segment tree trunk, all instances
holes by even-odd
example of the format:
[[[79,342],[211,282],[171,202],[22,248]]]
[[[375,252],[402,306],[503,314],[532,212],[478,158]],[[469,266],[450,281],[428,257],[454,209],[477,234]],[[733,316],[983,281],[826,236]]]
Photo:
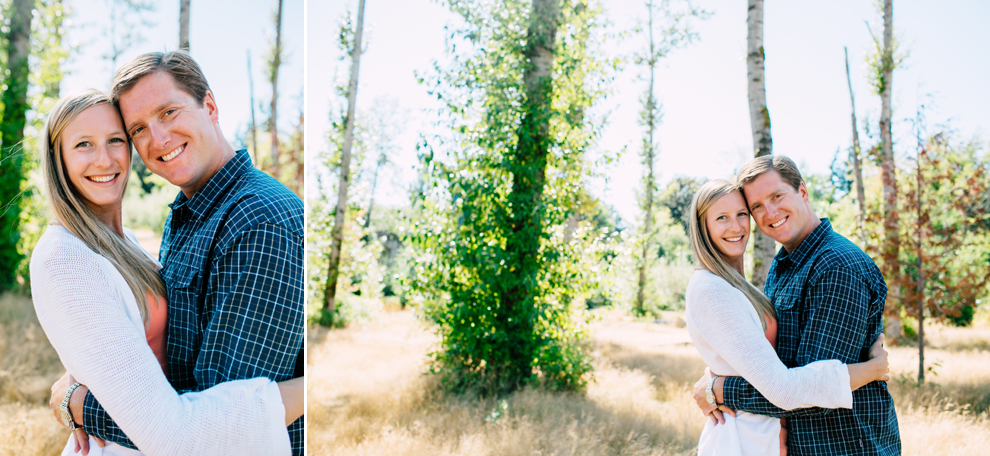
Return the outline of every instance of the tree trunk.
[[[369,228],[371,224],[371,220],[373,211],[375,193],[377,185],[377,178],[382,165],[387,162],[387,157],[383,152],[377,161],[373,177],[372,185],[370,193],[369,204],[365,219],[364,227]]]
[[[257,136],[257,129],[255,117],[255,104],[253,88],[253,77],[251,65],[251,53],[249,49],[247,51],[247,65],[250,95],[251,117],[251,155],[252,161],[255,167],[259,167],[258,157]]]
[[[15,284],[16,271],[21,260],[21,256],[17,249],[20,234],[19,229],[21,185],[24,179],[22,163],[24,158],[22,146],[26,121],[26,112],[29,108],[27,97],[28,90],[30,42],[33,0],[14,0],[10,6],[9,31],[7,35],[7,74],[3,81],[7,87],[0,97],[3,107],[2,119],[0,119],[0,173],[3,177],[0,181],[0,201],[7,207],[0,215],[0,291],[11,289]]]
[[[884,22],[881,82],[881,109],[880,128],[882,156],[881,161],[882,182],[884,199],[884,226],[886,237],[883,250],[884,276],[889,281],[900,277],[901,271],[899,260],[899,219],[897,209],[897,191],[896,172],[892,144],[891,121],[891,92],[894,61],[892,45],[892,0],[884,0]],[[884,313],[888,320],[887,328],[896,331],[895,335],[900,336],[900,312],[902,292],[899,287],[892,287],[888,295]]]
[[[770,117],[766,102],[765,79],[765,54],[763,46],[763,0],[749,0],[748,14],[747,63],[748,96],[754,152],[754,156],[772,155],[772,143]],[[751,282],[758,288],[762,289],[769,271],[769,268],[775,252],[775,241],[756,229],[754,233],[754,259]]]
[[[335,305],[335,298],[337,285],[347,203],[347,195],[350,177],[350,163],[353,138],[358,80],[362,41],[365,4],[365,0],[359,0],[357,26],[354,36],[354,46],[351,56],[352,63],[348,89],[348,110],[344,125],[344,140],[342,145],[340,179],[338,190],[338,200],[335,213],[334,225],[331,232],[332,240],[327,279],[324,297],[323,307],[326,318],[325,323],[331,326]]]
[[[271,74],[272,92],[269,125],[271,140],[272,174],[277,180],[279,176],[279,142],[277,132],[277,123],[278,75],[281,62],[282,53],[281,38],[281,24],[283,5],[283,0],[279,0],[277,13],[275,18],[276,24],[276,39],[271,70]]]
[[[302,198],[305,192],[305,186],[304,182],[305,174],[305,116],[304,103],[300,107],[298,130],[294,151],[295,173],[296,187],[298,190],[297,194]],[[303,94],[300,99],[303,100],[305,99]]]
[[[917,275],[916,295],[918,302],[918,332],[919,362],[918,385],[924,383],[924,290],[925,283],[923,265],[923,245],[922,208],[921,204],[922,194],[922,187],[921,158],[920,153],[917,159],[916,187],[917,205],[916,204],[917,218],[917,234],[918,238],[917,257]]]
[[[643,229],[643,243],[641,252],[635,311],[641,315],[645,314],[645,293],[647,272],[651,247],[654,198],[655,180],[654,168],[655,162],[655,142],[654,137],[656,126],[656,101],[654,93],[655,75],[655,69],[658,59],[654,37],[653,22],[654,10],[652,1],[648,1],[649,55],[647,62],[649,67],[649,85],[645,102],[647,137],[644,143],[644,152],[647,171],[645,186],[646,195],[644,224]]]
[[[190,0],[180,0],[179,29],[179,48],[190,52],[189,33]]]
[[[555,38],[560,12],[559,0],[533,0],[524,52],[529,59],[524,69],[525,98],[521,107],[522,116],[517,135],[517,144],[509,164],[513,177],[512,190],[508,198],[512,208],[510,219],[511,228],[506,241],[507,266],[511,275],[506,279],[504,291],[500,295],[501,306],[506,310],[497,315],[506,331],[504,338],[506,350],[498,350],[505,355],[503,359],[494,360],[495,377],[501,382],[497,387],[500,392],[511,392],[522,386],[533,374],[535,346],[532,334],[538,317],[534,293],[540,268],[540,243],[544,231],[542,198],[546,183],[547,154],[552,140],[549,135],[553,89],[551,70],[554,62]]]
[[[855,103],[848,60],[848,49],[844,47],[847,78],[851,102],[852,141],[853,139],[852,154],[852,158],[854,181],[856,189],[858,207],[859,211],[857,219],[857,231],[864,249],[868,241],[864,226],[866,214],[865,209],[865,194],[863,182],[860,155],[861,151],[858,134],[857,122],[855,110]]]

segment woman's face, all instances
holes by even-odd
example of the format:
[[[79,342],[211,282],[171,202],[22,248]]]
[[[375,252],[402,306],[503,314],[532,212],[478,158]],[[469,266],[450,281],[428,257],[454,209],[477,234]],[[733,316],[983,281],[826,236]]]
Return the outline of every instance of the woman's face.
[[[106,104],[98,104],[84,110],[64,128],[61,138],[63,158],[69,179],[76,188],[88,206],[98,213],[120,209],[124,189],[126,174],[129,170],[130,152],[121,119],[117,110]]]
[[[708,234],[713,244],[720,253],[729,261],[740,258],[745,252],[750,231],[750,216],[741,192],[734,191],[719,198],[707,211],[706,218]]]

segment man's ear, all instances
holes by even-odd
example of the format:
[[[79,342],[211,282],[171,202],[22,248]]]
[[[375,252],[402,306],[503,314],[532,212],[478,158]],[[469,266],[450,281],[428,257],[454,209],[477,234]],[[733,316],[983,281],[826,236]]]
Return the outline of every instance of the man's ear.
[[[207,111],[210,117],[213,124],[216,124],[218,121],[219,114],[217,105],[214,97],[211,91],[207,91],[207,92],[203,99],[203,106]]]
[[[809,193],[806,187],[804,182],[801,182],[798,188],[798,192],[806,203],[810,203],[809,198]]]

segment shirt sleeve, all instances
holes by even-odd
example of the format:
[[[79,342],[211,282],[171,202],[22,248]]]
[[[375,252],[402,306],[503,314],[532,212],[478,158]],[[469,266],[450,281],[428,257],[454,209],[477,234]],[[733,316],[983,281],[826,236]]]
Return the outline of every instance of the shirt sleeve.
[[[262,223],[244,232],[223,251],[218,254],[209,278],[211,289],[216,290],[212,313],[203,332],[203,340],[196,363],[194,374],[199,385],[213,385],[230,380],[262,376],[278,381],[291,379],[304,337],[303,279],[302,238],[281,225]]]
[[[869,288],[862,278],[845,267],[834,267],[822,275],[811,287],[806,301],[808,320],[802,333],[796,357],[797,365],[805,365],[825,359],[834,359],[848,364],[859,362],[864,344],[869,300]],[[729,408],[757,414],[782,418],[830,413],[831,409],[819,408],[810,408],[788,411],[771,403],[748,379],[737,377],[726,378],[723,388],[723,400]]]
[[[738,291],[728,296],[713,289],[702,293],[690,309],[693,324],[704,341],[740,376],[748,380],[772,404],[786,410],[816,406],[835,408],[852,408],[852,400],[848,370],[844,364],[833,359],[814,362],[805,366],[788,369],[780,360],[762,331],[750,323],[754,317],[752,307]]]
[[[107,262],[81,245],[67,244],[35,250],[31,263],[32,291],[39,320],[67,370],[80,382],[86,385],[141,451],[149,455],[180,454],[289,454],[290,446],[284,423],[284,411],[277,385],[268,379],[260,378],[224,383],[204,392],[179,395],[169,384],[145,339],[128,317],[118,280],[114,280]]]

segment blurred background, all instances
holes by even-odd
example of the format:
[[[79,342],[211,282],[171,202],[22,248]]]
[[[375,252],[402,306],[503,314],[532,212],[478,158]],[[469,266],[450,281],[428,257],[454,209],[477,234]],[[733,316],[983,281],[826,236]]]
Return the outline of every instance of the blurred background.
[[[608,1],[558,0],[507,1],[351,0],[308,4],[307,113],[314,119],[307,149],[310,452],[329,454],[693,454],[703,423],[687,392],[704,369],[683,328],[684,291],[694,270],[685,217],[695,190],[709,178],[729,179],[756,154],[789,155],[802,170],[816,213],[869,254],[881,268],[890,288],[885,322],[905,454],[979,454],[986,444],[990,390],[981,385],[990,356],[990,310],[986,303],[990,273],[990,230],[987,164],[990,90],[980,77],[990,69],[990,55],[982,51],[990,6],[980,1],[842,1],[822,3],[703,0]],[[763,241],[747,257],[747,276],[760,287],[778,246]],[[550,24],[557,26],[547,47],[531,38]],[[546,80],[534,68],[550,68]]]
[[[53,420],[47,403],[51,384],[65,371],[38,324],[31,302],[28,267],[31,251],[50,219],[38,186],[39,135],[48,111],[61,96],[87,87],[108,92],[115,68],[143,53],[187,48],[203,69],[218,103],[221,130],[235,149],[248,148],[256,167],[274,175],[299,195],[303,194],[304,100],[304,2],[300,0],[252,0],[241,2],[224,2],[113,0],[0,0],[0,79],[2,83],[0,157],[2,215],[0,219],[0,386],[0,425],[9,430],[0,439],[0,454],[59,454],[69,434]],[[179,189],[147,171],[135,153],[123,211],[124,225],[133,229],[146,249],[157,255],[164,221]]]

